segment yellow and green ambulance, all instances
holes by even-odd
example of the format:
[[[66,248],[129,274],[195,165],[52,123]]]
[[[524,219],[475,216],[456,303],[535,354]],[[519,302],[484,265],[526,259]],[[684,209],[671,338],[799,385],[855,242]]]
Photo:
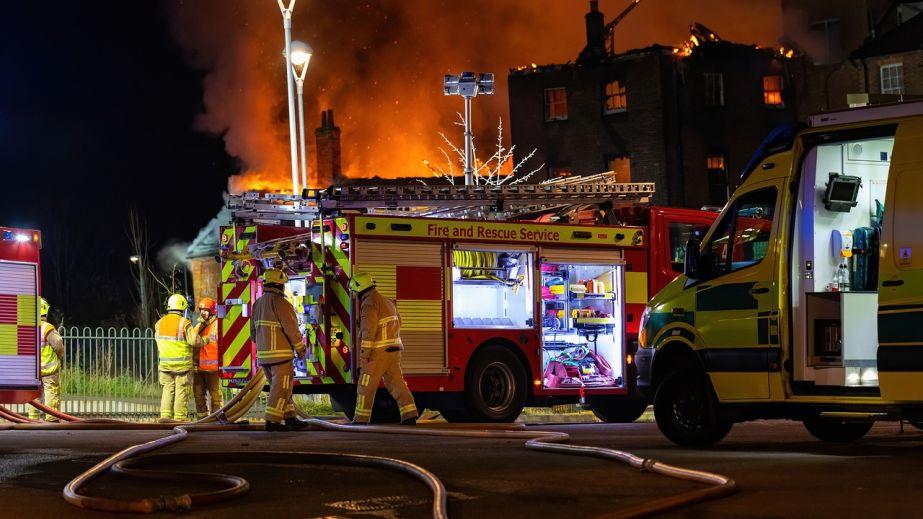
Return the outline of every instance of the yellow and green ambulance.
[[[830,441],[854,441],[865,435],[875,420],[904,419],[923,427],[923,101],[845,110],[811,117],[806,126],[776,130],[761,146],[719,218],[703,236],[687,243],[685,274],[666,286],[649,304],[642,318],[637,357],[639,388],[653,398],[658,427],[670,440],[682,445],[708,445],[720,441],[737,421],[779,417],[802,421],[815,438]]]

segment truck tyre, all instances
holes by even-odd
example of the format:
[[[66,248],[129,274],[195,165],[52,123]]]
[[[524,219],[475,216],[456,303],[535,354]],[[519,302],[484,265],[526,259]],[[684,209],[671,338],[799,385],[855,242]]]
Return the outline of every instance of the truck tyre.
[[[521,414],[526,398],[527,374],[516,355],[502,346],[490,345],[481,350],[470,363],[466,376],[464,397],[467,417],[473,422],[509,423],[514,421]]]
[[[670,441],[682,446],[698,447],[714,445],[726,436],[734,423],[720,417],[718,406],[705,373],[699,369],[686,368],[668,375],[659,386],[655,394],[654,409],[655,419],[659,429]]]
[[[847,421],[827,419],[819,417],[813,418],[805,419],[803,423],[809,433],[819,440],[835,443],[848,443],[857,441],[870,431],[874,422],[867,422]]]
[[[648,402],[643,399],[620,397],[622,396],[608,396],[604,397],[598,396],[588,399],[588,403],[595,416],[600,420],[607,423],[631,423],[638,419],[646,410],[648,406]]]

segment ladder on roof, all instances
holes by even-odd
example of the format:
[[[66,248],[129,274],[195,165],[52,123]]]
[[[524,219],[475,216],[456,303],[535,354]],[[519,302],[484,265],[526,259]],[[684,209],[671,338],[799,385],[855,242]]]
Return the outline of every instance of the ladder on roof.
[[[308,221],[349,211],[362,211],[374,214],[397,214],[411,216],[475,217],[498,219],[515,219],[517,215],[525,215],[562,207],[593,204],[629,205],[650,202],[655,190],[654,183],[617,183],[613,172],[586,177],[577,177],[537,184],[522,184],[495,186],[437,186],[415,185],[332,187],[324,190],[306,189],[301,197],[290,195],[250,192],[239,195],[226,195],[226,201],[235,221],[277,224],[299,221]]]

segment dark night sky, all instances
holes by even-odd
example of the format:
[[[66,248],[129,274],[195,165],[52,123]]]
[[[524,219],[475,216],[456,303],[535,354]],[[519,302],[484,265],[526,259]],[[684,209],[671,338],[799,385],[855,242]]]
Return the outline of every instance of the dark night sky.
[[[228,175],[236,168],[224,151],[221,139],[195,132],[192,123],[202,101],[200,74],[186,67],[182,52],[171,36],[166,10],[155,0],[134,0],[118,2],[8,2],[0,19],[0,170],[4,184],[0,190],[0,225],[40,228],[45,234],[43,255],[45,292],[73,323],[98,323],[131,304],[132,276],[125,228],[130,205],[135,205],[148,222],[153,253],[170,240],[191,240],[199,228],[220,209]],[[50,277],[50,267],[65,246],[72,259],[66,299]]]

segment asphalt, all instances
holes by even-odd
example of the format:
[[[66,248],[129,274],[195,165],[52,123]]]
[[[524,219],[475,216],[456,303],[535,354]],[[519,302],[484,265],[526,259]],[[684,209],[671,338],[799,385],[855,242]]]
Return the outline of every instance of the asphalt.
[[[246,463],[246,452],[279,451],[343,452],[389,456],[417,463],[439,475],[450,494],[449,516],[478,518],[591,517],[697,487],[693,484],[638,471],[614,462],[525,450],[520,441],[465,439],[315,431],[296,433],[230,432],[200,432],[162,452],[234,451],[242,454],[204,466],[185,466],[180,469],[239,474],[251,482],[251,492],[240,500],[182,514],[186,517],[353,517],[430,517],[431,505],[427,488],[409,476],[384,470],[318,465],[267,465]],[[651,423],[554,425],[540,428],[569,432],[573,443],[621,449],[676,465],[721,473],[736,479],[741,492],[719,501],[695,505],[666,516],[691,518],[872,517],[914,517],[922,507],[923,434],[909,425],[902,435],[897,424],[878,424],[859,444],[833,445],[814,440],[797,422],[769,421],[737,425],[724,441],[711,449],[684,449],[668,443]],[[0,517],[119,517],[76,509],[62,500],[61,489],[70,479],[118,449],[165,435],[163,431],[6,431],[0,431]],[[155,486],[110,474],[91,484],[88,493],[127,497],[180,493],[191,490],[172,484]]]

